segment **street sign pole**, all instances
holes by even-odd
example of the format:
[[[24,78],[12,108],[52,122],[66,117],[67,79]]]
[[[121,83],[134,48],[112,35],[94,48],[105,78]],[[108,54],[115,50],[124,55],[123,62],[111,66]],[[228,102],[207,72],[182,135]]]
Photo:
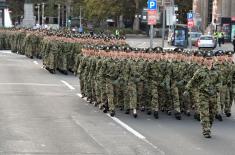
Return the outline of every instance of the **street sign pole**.
[[[153,49],[153,25],[150,25],[150,48]]]
[[[190,33],[189,38],[189,48],[192,49],[192,38]],[[189,32],[191,32],[191,28],[189,28]]]
[[[153,36],[154,26],[152,25],[155,25],[157,21],[157,0],[148,0],[147,4],[148,2],[148,25],[150,25],[150,48],[153,49]]]
[[[190,13],[187,13],[187,17],[188,25],[189,33],[191,33],[192,29],[192,28],[194,25],[193,17],[193,13],[192,12],[188,12]],[[189,48],[192,49],[192,39],[190,34],[189,37]]]
[[[166,24],[165,26],[166,20],[166,15],[165,4],[164,0],[162,1],[163,7],[163,22],[162,35],[162,48],[164,48],[165,34],[165,30]]]

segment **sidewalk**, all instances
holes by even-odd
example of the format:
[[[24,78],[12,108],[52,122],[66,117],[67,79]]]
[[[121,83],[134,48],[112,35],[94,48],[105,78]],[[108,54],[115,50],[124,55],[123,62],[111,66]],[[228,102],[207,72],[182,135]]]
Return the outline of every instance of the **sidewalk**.
[[[138,48],[149,48],[150,46],[150,39],[148,37],[139,35],[137,36],[133,35],[128,37],[127,37],[126,41],[131,47]],[[214,50],[233,50],[233,46],[232,43],[224,43],[226,44],[222,44],[221,47],[217,46],[218,47]],[[158,46],[162,47],[162,39],[160,38],[154,38],[153,41],[153,47],[158,47]],[[174,46],[172,46],[167,43],[167,40],[164,40],[164,48],[177,48]],[[193,46],[192,49],[198,49],[197,47]],[[185,49],[190,49],[189,47]]]

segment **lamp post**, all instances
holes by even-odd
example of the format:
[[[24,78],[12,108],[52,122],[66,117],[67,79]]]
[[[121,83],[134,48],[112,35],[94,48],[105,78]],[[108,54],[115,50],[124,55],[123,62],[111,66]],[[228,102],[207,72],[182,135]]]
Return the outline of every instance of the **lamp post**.
[[[42,24],[44,27],[45,20],[44,22],[45,18],[44,16],[45,12],[45,3],[42,3]]]
[[[80,30],[82,27],[82,7],[80,5],[80,17],[79,15],[80,23]]]
[[[162,28],[163,26],[162,31],[162,48],[164,48],[165,35],[165,31],[166,23],[165,24],[166,20],[166,15],[165,4],[165,0],[162,0],[163,12],[163,23]]]
[[[40,25],[40,4],[37,4],[36,9],[37,7],[37,18],[38,16],[37,24]]]
[[[58,28],[60,28],[60,7],[61,7],[59,3],[58,5]]]

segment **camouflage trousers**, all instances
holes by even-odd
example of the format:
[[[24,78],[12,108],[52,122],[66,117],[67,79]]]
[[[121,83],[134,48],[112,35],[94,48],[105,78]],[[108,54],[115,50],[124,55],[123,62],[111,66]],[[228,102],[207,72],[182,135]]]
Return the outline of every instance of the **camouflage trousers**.
[[[137,87],[135,83],[133,81],[129,80],[128,83],[128,87],[129,101],[130,109],[137,109]]]
[[[112,80],[108,79],[106,79],[106,90],[108,102],[109,110],[115,110],[114,97],[114,85],[112,84]]]
[[[160,106],[159,103],[158,87],[158,82],[152,80],[151,83],[150,90],[151,88],[151,110],[154,111],[159,111]]]
[[[228,111],[229,113],[231,109],[230,100],[230,93],[229,89],[227,85],[223,85],[220,90],[218,94],[217,95],[217,104],[218,108],[217,111],[218,114],[222,114],[224,110],[225,111]]]
[[[172,109],[176,110],[175,111],[180,113],[181,112],[180,105],[179,90],[177,86],[176,87],[176,82],[172,82],[172,87],[171,85],[172,90],[171,88],[172,99],[173,107],[170,108]]]
[[[125,108],[124,103],[125,92],[124,94],[125,90],[124,89],[125,87],[123,83],[120,84],[119,82],[119,84],[114,86],[114,104],[119,107],[124,108]]]
[[[130,109],[130,97],[128,83],[127,81],[126,83],[127,79],[124,83],[122,88],[121,88],[124,94],[123,100],[124,108],[125,110]]]
[[[91,83],[91,78],[86,71],[85,78],[85,85],[84,83],[85,88],[85,92],[86,98],[87,96],[90,100],[92,97],[92,90],[91,86],[92,88]]]
[[[98,77],[98,80],[96,82],[96,89],[95,91],[97,99],[97,102],[101,104],[101,105],[105,104],[107,100],[106,85],[106,81],[104,77]]]
[[[67,72],[67,63],[68,65],[67,59],[67,55],[65,54],[60,56],[60,60],[58,62],[58,69],[60,69],[62,71]]]
[[[79,77],[80,87],[81,93],[84,97],[85,93],[85,89],[84,84],[85,82],[83,74],[80,74]]]
[[[48,61],[49,65],[48,63],[49,67],[48,65],[49,69],[54,70],[56,69],[56,57],[55,53],[51,52],[49,54],[49,63]]]
[[[204,92],[199,92],[199,109],[200,117],[202,128],[203,134],[206,133],[210,132],[212,125],[213,122],[216,114],[217,108],[216,98],[216,94],[212,95],[210,95]]]
[[[192,89],[190,92],[190,99],[192,106],[193,108],[194,106],[194,109],[195,113],[199,114],[199,91],[196,89]]]

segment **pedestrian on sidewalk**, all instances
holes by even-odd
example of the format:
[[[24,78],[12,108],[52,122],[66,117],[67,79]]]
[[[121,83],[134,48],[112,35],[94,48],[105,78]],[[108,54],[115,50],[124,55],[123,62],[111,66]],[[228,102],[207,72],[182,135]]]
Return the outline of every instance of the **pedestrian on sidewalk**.
[[[221,34],[224,34],[220,31],[219,33],[218,31],[218,39],[219,47],[221,47],[222,39],[223,35]]]
[[[234,53],[235,51],[235,35],[233,38],[232,44],[233,42]]]

